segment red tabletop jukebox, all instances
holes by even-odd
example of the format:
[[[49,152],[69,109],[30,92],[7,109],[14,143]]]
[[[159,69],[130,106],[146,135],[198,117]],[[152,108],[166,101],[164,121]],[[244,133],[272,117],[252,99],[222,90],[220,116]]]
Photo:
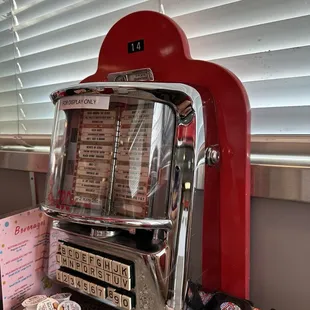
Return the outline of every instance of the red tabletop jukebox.
[[[53,93],[51,97],[56,107],[55,122],[51,148],[50,164],[45,201],[41,208],[55,220],[51,231],[49,277],[117,308],[130,309],[184,309],[189,283],[197,283],[206,291],[220,290],[240,298],[248,298],[249,262],[249,128],[250,120],[247,96],[241,84],[233,74],[216,64],[191,59],[186,38],[181,29],[168,17],[154,12],[137,12],[122,19],[114,25],[105,38],[100,52],[97,72],[77,85]]]

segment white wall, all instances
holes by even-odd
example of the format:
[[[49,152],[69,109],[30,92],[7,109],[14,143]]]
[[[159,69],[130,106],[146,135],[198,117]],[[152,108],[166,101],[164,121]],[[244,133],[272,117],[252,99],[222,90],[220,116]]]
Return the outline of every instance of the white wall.
[[[309,292],[310,272],[310,204],[268,199],[256,198],[252,200],[251,217],[251,298],[255,304],[265,310],[273,309],[277,310],[310,310],[310,296]]]

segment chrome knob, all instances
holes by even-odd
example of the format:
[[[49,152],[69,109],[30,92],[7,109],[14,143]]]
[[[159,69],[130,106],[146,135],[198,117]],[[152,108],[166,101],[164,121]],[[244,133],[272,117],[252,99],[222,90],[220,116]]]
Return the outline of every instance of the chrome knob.
[[[218,164],[220,160],[220,156],[219,147],[218,145],[212,145],[214,146],[207,147],[205,153],[206,162],[208,166],[214,166]]]

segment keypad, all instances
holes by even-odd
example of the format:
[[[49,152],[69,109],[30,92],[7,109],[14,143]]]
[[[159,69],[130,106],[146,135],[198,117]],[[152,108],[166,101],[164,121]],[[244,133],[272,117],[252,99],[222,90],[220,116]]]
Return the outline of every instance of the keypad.
[[[118,307],[125,309],[133,309],[135,302],[135,294],[131,291],[134,287],[134,266],[133,262],[120,258],[115,257],[107,254],[66,242],[59,242],[58,251],[56,255],[56,261],[60,268],[56,272],[56,279],[60,282],[64,283],[89,295],[102,299],[107,299],[111,301]]]

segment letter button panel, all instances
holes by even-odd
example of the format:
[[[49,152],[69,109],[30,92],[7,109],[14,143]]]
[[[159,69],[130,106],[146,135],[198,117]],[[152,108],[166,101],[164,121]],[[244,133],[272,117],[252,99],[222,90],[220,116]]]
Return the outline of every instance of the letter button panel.
[[[82,292],[89,295],[103,300],[107,299],[119,308],[131,310],[135,307],[136,297],[133,290],[135,285],[134,272],[134,263],[123,258],[119,258],[106,253],[97,251],[74,244],[70,242],[59,241],[58,251],[56,255],[57,264],[61,267],[56,272],[56,280]]]

